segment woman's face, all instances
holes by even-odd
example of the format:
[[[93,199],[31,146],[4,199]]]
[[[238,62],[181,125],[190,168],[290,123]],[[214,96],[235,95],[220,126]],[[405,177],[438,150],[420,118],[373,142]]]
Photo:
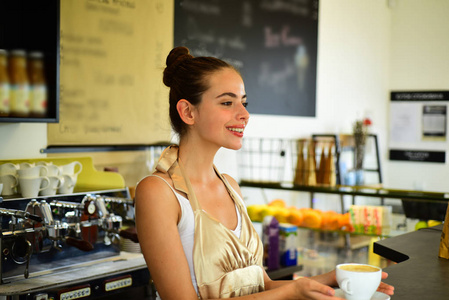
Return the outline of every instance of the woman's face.
[[[240,75],[234,70],[230,68],[226,68],[212,74],[209,78],[209,89],[203,93],[202,100],[196,109],[197,115],[194,126],[202,138],[218,146],[236,150],[240,149],[242,145],[243,132],[249,118],[249,114],[246,108],[246,95],[243,81]]]

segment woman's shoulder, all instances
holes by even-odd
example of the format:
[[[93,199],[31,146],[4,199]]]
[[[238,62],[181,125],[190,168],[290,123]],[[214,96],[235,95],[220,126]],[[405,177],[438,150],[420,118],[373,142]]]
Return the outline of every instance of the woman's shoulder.
[[[136,201],[141,198],[151,199],[169,196],[169,194],[173,194],[172,188],[173,186],[172,182],[170,178],[167,174],[160,172],[156,172],[151,175],[145,177],[139,181],[136,187]]]
[[[148,185],[159,184],[165,182],[166,186],[167,184],[171,186],[172,186],[171,180],[168,174],[161,172],[157,171],[149,175],[148,175],[143,178],[138,182],[137,187],[141,186],[142,184],[143,186]]]

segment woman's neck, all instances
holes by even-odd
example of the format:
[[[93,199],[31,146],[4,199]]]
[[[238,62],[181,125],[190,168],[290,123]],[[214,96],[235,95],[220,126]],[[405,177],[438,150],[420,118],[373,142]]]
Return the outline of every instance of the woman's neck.
[[[215,156],[219,148],[215,146],[201,144],[200,142],[196,142],[192,140],[181,139],[179,146],[179,157],[189,177],[192,182],[205,182],[216,179],[216,175],[213,166]]]

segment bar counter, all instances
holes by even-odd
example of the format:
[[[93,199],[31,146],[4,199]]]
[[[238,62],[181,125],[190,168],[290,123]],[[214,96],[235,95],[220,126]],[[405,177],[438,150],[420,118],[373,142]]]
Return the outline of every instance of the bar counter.
[[[434,227],[426,228],[420,230],[395,237],[382,240],[374,243],[374,253],[382,256],[397,263],[384,269],[389,275],[385,282],[395,287],[395,294],[390,298],[394,300],[433,299],[431,300],[449,299],[449,260],[438,257],[440,239],[443,226],[439,225]]]

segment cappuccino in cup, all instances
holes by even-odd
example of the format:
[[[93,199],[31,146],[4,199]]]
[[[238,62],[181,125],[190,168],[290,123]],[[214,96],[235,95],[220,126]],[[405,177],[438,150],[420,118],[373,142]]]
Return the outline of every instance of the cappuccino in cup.
[[[339,264],[336,269],[336,276],[339,287],[343,291],[345,299],[350,300],[370,300],[376,291],[380,284],[382,271],[381,268],[365,264]]]

